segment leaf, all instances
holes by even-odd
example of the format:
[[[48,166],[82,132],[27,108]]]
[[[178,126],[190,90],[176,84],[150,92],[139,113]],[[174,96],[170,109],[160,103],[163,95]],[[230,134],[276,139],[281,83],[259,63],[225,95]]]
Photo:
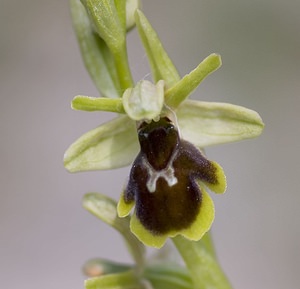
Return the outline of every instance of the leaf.
[[[135,125],[135,123],[126,116],[120,116],[84,134],[69,147],[65,153],[64,158],[64,164],[66,169],[71,172],[87,171],[92,170],[104,170],[122,167],[130,164],[138,153],[139,149]]]
[[[106,44],[94,31],[91,25],[88,15],[84,6],[77,0],[70,0],[72,19],[77,38],[85,65],[92,79],[102,96],[113,98],[120,97],[121,93],[120,86],[118,82],[113,58]]]
[[[179,81],[180,77],[174,65],[166,52],[163,47],[156,33],[144,15],[140,10],[137,10],[135,14],[136,20],[136,24],[143,44],[147,54],[153,76],[153,80],[156,84],[159,80],[164,80],[167,88],[168,88],[174,85]]]
[[[260,135],[264,127],[262,120],[257,112],[240,106],[225,103],[207,102],[203,102],[190,100],[186,100],[177,110],[178,123],[182,134],[182,138],[201,148],[208,146],[232,142],[256,137]]]

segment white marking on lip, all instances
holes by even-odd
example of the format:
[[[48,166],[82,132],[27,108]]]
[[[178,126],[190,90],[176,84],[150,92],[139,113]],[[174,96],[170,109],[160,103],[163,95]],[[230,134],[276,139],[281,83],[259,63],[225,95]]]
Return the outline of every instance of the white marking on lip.
[[[173,186],[173,185],[177,184],[178,180],[175,176],[174,174],[175,172],[173,167],[173,163],[177,155],[178,151],[176,149],[175,151],[172,155],[167,165],[164,169],[158,171],[154,169],[145,157],[143,159],[143,163],[145,166],[148,172],[149,177],[148,178],[146,185],[149,192],[154,193],[156,190],[156,186],[157,180],[161,177],[167,181],[169,187]]]

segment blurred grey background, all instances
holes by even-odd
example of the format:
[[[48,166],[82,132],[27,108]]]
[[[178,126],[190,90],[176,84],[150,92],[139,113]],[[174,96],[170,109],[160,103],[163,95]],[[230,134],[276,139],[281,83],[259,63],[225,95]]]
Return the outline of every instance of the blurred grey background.
[[[217,161],[224,167],[228,180],[228,189],[225,195],[214,196],[216,212],[213,234],[220,262],[235,288],[251,289],[273,288],[299,288],[300,234],[299,154],[300,62],[300,0],[257,0],[251,1],[215,0],[209,1],[143,0],[143,10],[152,23],[181,74],[187,73],[212,52],[221,53],[223,61],[222,68],[205,80],[194,94],[192,98],[233,103],[257,110],[263,118],[266,125],[263,135],[257,139],[207,149],[208,157]],[[130,257],[118,234],[81,208],[81,199],[85,192],[98,191],[117,198],[125,182],[129,168],[106,172],[70,174],[65,171],[62,162],[64,150],[84,132],[113,117],[113,114],[76,112],[71,110],[70,102],[76,94],[98,95],[83,65],[71,24],[68,1],[0,0],[0,166],[0,272],[1,288],[51,289],[56,288],[83,288],[83,277],[80,266],[89,258],[100,256],[126,262]],[[149,71],[146,56],[134,30],[128,37],[129,54],[135,81],[148,76]]]

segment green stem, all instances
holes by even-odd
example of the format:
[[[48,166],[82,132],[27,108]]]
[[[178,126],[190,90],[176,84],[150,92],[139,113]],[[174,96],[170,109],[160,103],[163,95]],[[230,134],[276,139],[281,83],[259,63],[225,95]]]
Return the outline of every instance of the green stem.
[[[134,86],[134,84],[133,80],[128,61],[127,49],[126,44],[126,43],[119,48],[121,49],[116,49],[112,52],[115,62],[116,69],[122,91],[121,96],[123,93],[126,89]]]
[[[209,231],[202,237],[201,241],[205,246],[209,252],[215,259],[217,258],[213,242],[210,231]]]
[[[137,272],[140,273],[144,270],[145,263],[145,259],[144,252],[145,254],[144,247],[131,232],[132,231],[127,230],[126,232],[124,229],[123,234],[123,236],[126,241],[126,246],[127,244],[128,249],[136,263],[137,267]]]
[[[187,266],[191,274],[192,279],[194,284],[194,289],[232,289],[232,288],[228,280],[217,261],[211,253],[207,248],[204,242],[200,241],[196,242],[188,240],[181,236],[176,236],[178,237],[173,238],[173,242],[181,255]]]

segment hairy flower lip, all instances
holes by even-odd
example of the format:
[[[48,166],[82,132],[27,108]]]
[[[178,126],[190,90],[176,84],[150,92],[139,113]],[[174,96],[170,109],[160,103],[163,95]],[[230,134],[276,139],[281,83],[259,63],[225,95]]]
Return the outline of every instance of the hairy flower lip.
[[[157,122],[144,123],[142,131],[139,135],[140,151],[132,165],[128,184],[120,199],[118,207],[118,216],[123,217],[127,216],[135,204],[135,209],[130,224],[131,230],[144,244],[158,248],[162,246],[168,237],[173,237],[179,234],[193,240],[199,240],[204,233],[208,231],[212,223],[214,216],[213,204],[202,185],[198,185],[198,181],[205,185],[212,190],[222,194],[226,188],[226,180],[223,170],[217,163],[207,160],[198,149],[188,142],[180,139],[178,130],[167,117],[163,117]],[[162,162],[163,166],[156,166]],[[149,158],[153,159],[150,164]]]

